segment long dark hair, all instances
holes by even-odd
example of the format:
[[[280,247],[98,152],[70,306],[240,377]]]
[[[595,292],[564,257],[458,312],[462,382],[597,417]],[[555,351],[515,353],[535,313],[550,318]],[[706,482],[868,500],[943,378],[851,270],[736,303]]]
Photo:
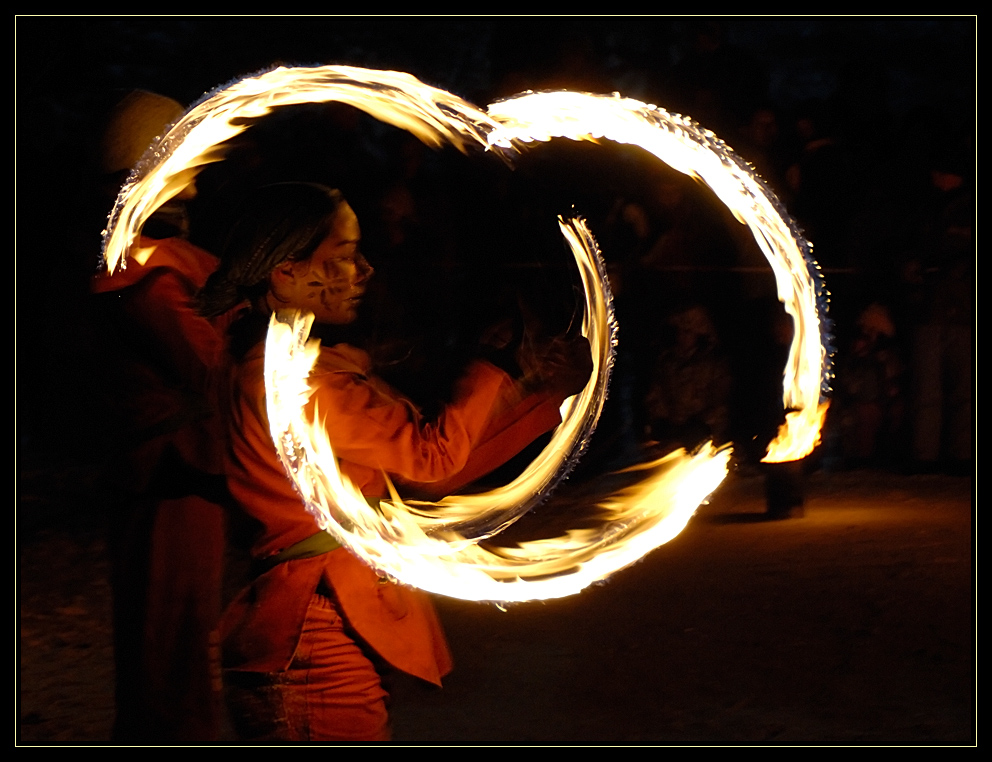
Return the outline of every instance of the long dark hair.
[[[221,261],[220,266],[194,298],[197,312],[206,317],[219,316],[246,300],[257,306],[267,292],[271,272],[283,262],[308,260],[331,231],[335,214],[345,200],[340,192],[319,184],[288,182],[265,186],[253,191],[239,208],[216,253]]]

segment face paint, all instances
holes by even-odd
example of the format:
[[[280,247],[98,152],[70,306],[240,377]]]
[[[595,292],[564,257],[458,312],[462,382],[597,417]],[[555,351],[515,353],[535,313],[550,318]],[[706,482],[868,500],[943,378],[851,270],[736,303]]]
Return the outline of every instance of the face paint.
[[[273,295],[283,307],[293,307],[315,314],[315,322],[341,325],[353,322],[357,317],[357,310],[373,269],[361,253],[359,246],[361,235],[357,217],[345,202],[337,211],[331,231],[309,259],[292,263],[292,275],[273,289]]]

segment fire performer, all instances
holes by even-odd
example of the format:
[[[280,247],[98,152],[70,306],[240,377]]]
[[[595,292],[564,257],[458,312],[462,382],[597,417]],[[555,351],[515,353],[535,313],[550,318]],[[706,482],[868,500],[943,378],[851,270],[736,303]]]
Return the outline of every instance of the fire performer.
[[[287,183],[265,187],[254,194],[230,229],[220,252],[222,264],[198,296],[202,315],[220,315],[240,301],[252,304],[249,313],[232,328],[232,351],[240,355],[233,381],[228,486],[246,513],[262,525],[252,549],[259,574],[226,611],[222,627],[227,690],[234,723],[244,740],[387,741],[389,734],[384,692],[376,665],[388,665],[437,685],[452,663],[434,611],[425,595],[385,580],[319,528],[283,471],[269,432],[263,375],[265,331],[270,313],[284,308],[312,312],[325,340],[309,380],[312,393],[307,410],[327,432],[343,473],[370,499],[386,497],[386,474],[397,483],[446,492],[500,465],[558,422],[558,409],[565,398],[581,390],[592,368],[586,340],[556,341],[539,362],[534,351],[518,353],[518,364],[531,370],[518,381],[488,362],[471,363],[452,400],[435,420],[425,420],[414,403],[373,375],[368,355],[352,345],[327,342],[338,328],[353,323],[373,270],[360,251],[359,220],[339,192],[313,184]]]
[[[116,710],[113,740],[124,743],[202,743],[216,740],[220,725],[220,670],[216,629],[221,614],[221,585],[227,493],[222,473],[224,428],[217,412],[216,386],[226,356],[224,335],[229,318],[208,320],[197,314],[189,302],[219,262],[216,258],[182,238],[186,226],[183,199],[176,199],[157,211],[148,222],[137,245],[145,255],[112,274],[103,273],[93,281],[97,312],[105,313],[112,357],[118,362],[122,392],[128,497],[112,517],[110,539],[114,601],[115,688]],[[108,189],[116,190],[152,140],[185,110],[166,96],[134,90],[117,105],[105,130],[101,154]],[[184,191],[184,198],[195,196],[195,186]]]

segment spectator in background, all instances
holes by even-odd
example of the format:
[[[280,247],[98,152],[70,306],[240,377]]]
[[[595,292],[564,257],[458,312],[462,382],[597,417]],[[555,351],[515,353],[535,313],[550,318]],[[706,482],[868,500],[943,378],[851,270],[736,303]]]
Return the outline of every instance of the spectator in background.
[[[93,290],[113,373],[106,381],[112,404],[121,410],[123,449],[119,467],[125,499],[112,511],[110,526],[116,680],[113,740],[120,743],[204,743],[216,740],[220,725],[220,679],[216,628],[220,613],[226,493],[222,472],[223,430],[217,415],[216,387],[224,365],[226,315],[210,321],[197,315],[189,301],[218,264],[215,257],[184,240],[189,228],[182,201],[196,194],[193,186],[154,213],[135,248],[141,252],[115,273],[101,273],[94,279]],[[102,155],[108,189],[115,191],[151,143],[185,110],[176,101],[150,92],[133,91],[115,107],[104,136]]]

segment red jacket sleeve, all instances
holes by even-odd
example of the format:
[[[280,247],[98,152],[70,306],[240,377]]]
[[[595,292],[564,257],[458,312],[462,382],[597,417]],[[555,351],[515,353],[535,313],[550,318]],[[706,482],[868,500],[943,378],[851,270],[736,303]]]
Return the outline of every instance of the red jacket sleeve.
[[[128,300],[127,310],[130,316],[149,329],[176,376],[199,394],[207,394],[210,390],[211,375],[222,363],[224,356],[224,338],[212,322],[196,313],[190,304],[196,287],[177,273],[163,268],[152,274],[137,286],[138,292]]]

